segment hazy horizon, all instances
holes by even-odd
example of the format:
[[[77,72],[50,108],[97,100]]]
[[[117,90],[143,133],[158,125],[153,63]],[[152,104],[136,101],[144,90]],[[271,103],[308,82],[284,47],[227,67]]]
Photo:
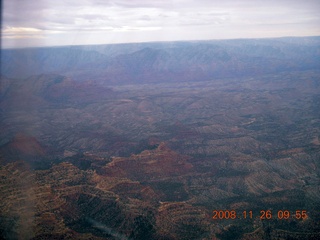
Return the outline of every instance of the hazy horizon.
[[[222,2],[202,0],[198,1],[189,0],[181,1],[155,1],[151,2],[122,0],[114,1],[101,1],[97,0],[83,1],[66,1],[55,3],[45,0],[40,1],[35,5],[32,1],[3,0],[1,39],[2,48],[42,47],[53,46],[88,45],[172,41],[186,41],[259,38],[298,37],[307,36],[320,36],[320,17],[318,13],[320,9],[320,2],[315,0],[297,1],[282,0],[278,1],[236,1],[230,0]]]
[[[183,40],[177,40],[151,41],[129,42],[106,43],[94,43],[82,44],[64,45],[66,44],[58,45],[54,45],[34,46],[2,46],[2,49],[17,49],[48,48],[70,47],[93,46],[113,45],[140,44],[160,43],[191,42],[203,42],[218,41],[249,40],[265,40],[279,39],[300,38],[320,38],[320,35],[313,35],[311,36],[292,36],[272,37],[250,38],[232,38],[210,39],[205,39]]]
[[[269,0],[226,0],[219,3],[215,0],[176,0],[170,1],[114,0],[67,0],[52,2],[48,0],[4,0],[3,23],[1,30],[0,71],[0,239],[152,239],[157,240],[220,239],[320,239],[320,160],[320,14],[320,0]]]

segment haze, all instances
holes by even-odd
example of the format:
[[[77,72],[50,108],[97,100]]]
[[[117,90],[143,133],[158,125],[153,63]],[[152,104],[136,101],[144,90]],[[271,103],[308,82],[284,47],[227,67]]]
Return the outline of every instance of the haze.
[[[256,38],[294,36],[315,36],[320,34],[320,2],[315,0],[306,0],[254,1],[244,0],[240,1],[228,0],[223,1],[209,0],[196,1],[192,0],[156,1],[126,0],[112,1],[90,0],[76,0],[54,2],[47,0],[35,1],[3,0],[1,39],[3,48],[32,47],[66,45],[98,44],[158,41],[195,40],[242,38]]]

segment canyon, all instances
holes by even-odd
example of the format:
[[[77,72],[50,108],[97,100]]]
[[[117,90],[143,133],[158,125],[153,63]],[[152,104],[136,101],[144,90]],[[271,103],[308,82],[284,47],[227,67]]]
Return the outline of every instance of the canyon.
[[[320,197],[319,185],[320,127],[319,105],[320,101],[320,37],[302,38],[260,39],[106,45],[1,50],[0,128],[0,236],[5,239],[219,239],[317,239],[320,235],[319,215]],[[238,215],[233,219],[224,215],[214,219],[214,211],[235,211]],[[289,219],[281,218],[280,211],[290,211]],[[272,217],[266,219],[262,215],[264,211],[272,211]],[[252,211],[253,216],[244,218],[243,211]],[[301,211],[305,211],[306,217],[301,217]]]

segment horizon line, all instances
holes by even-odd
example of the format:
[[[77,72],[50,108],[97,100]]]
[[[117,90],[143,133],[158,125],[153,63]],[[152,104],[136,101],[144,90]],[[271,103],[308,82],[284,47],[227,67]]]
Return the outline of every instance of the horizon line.
[[[320,37],[320,35],[309,35],[307,36],[292,36],[270,37],[250,37],[228,38],[206,39],[184,40],[174,40],[152,41],[144,41],[130,42],[108,43],[85,44],[63,45],[56,45],[40,46],[36,46],[6,47],[0,46],[0,51],[3,50],[28,49],[49,48],[57,48],[62,47],[60,48],[73,47],[92,46],[96,46],[117,45],[123,45],[138,44],[159,43],[168,43],[189,42],[202,42],[217,41],[248,40],[256,40],[271,39],[275,39],[296,38],[316,38]]]

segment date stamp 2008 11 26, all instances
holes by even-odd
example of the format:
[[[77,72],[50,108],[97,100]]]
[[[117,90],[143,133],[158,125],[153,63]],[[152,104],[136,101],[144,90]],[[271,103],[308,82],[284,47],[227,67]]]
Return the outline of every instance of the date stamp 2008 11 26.
[[[212,219],[216,220],[229,219],[253,219],[257,218],[263,220],[277,219],[281,220],[294,219],[300,220],[304,220],[308,218],[307,211],[305,210],[298,210],[294,211],[284,210],[279,210],[275,212],[271,210],[260,210],[260,212],[257,216],[252,210],[247,211],[247,210],[240,212],[238,212],[234,210],[213,210],[212,214]]]

